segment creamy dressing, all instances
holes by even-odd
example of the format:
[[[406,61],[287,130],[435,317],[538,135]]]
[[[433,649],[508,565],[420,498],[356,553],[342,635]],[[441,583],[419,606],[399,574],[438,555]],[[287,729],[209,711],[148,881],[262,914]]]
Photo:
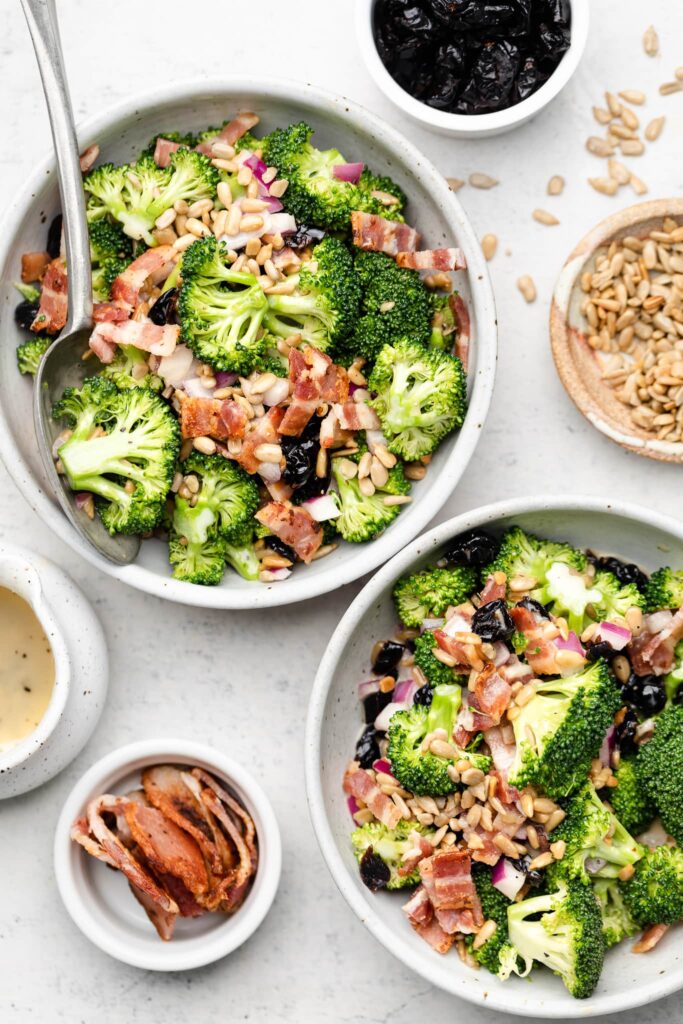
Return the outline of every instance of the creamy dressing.
[[[50,702],[55,680],[55,665],[51,646],[32,608],[23,598],[6,588],[0,586],[0,752],[10,749],[36,729]]]

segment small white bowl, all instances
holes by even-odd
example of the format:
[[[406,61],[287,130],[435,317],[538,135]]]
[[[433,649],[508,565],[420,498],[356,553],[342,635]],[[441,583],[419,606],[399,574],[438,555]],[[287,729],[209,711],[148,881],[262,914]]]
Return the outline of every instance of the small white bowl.
[[[500,111],[476,115],[457,114],[435,109],[414,98],[395,81],[381,60],[375,44],[372,21],[376,0],[356,0],[356,31],[361,51],[367,68],[379,89],[402,111],[415,122],[445,135],[462,138],[481,138],[505,133],[530,120],[556,98],[576,71],[587,42],[589,25],[589,0],[571,0],[572,21],[570,46],[550,78],[534,93],[524,101]]]
[[[406,898],[399,893],[371,893],[362,883],[349,838],[353,827],[341,780],[363,725],[357,683],[366,676],[373,642],[391,636],[397,625],[391,594],[395,579],[438,558],[452,537],[476,526],[500,531],[513,524],[542,535],[638,563],[649,572],[664,564],[683,569],[683,524],[642,507],[589,497],[563,495],[553,498],[521,498],[476,509],[444,523],[413,542],[376,573],[353,602],[334,633],[319,668],[310,699],[305,738],[306,787],[313,827],[327,865],[340,891],[364,925],[404,965],[443,990],[486,1008],[542,1019],[583,1018],[622,1011],[650,1003],[683,988],[683,928],[674,929],[647,955],[632,955],[629,941],[608,952],[598,988],[589,1000],[575,1000],[551,972],[539,969],[528,979],[513,978],[505,984],[483,969],[474,971],[461,962],[454,950],[444,957],[436,953],[411,928],[400,909]]]
[[[243,767],[210,746],[185,740],[160,738],[136,742],[112,751],[89,769],[71,791],[60,814],[54,841],[54,869],[59,892],[72,920],[91,941],[109,955],[129,965],[148,970],[177,971],[198,968],[222,958],[243,944],[262,923],[275,897],[281,873],[281,839],[275,815],[262,788]],[[253,818],[258,839],[259,861],[254,883],[244,903],[235,914],[209,913],[194,919],[178,919],[172,941],[163,942],[129,889],[125,878],[85,852],[69,835],[72,824],[92,798],[101,793],[123,793],[140,786],[140,773],[146,766],[166,763],[201,767],[228,786]]]

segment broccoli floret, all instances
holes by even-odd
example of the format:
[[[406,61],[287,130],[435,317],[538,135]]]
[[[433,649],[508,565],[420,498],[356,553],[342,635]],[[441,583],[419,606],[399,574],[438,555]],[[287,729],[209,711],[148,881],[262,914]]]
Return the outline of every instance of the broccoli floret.
[[[235,528],[227,534],[224,540],[224,552],[227,563],[240,575],[246,580],[253,581],[258,580],[261,567],[254,545],[257,523],[253,519],[248,522]]]
[[[205,586],[215,586],[221,582],[225,568],[225,559],[224,542],[219,536],[215,535],[201,539],[201,531],[192,530],[192,520],[186,515],[193,510],[184,499],[176,497],[174,515],[184,531],[182,535],[172,530],[169,537],[169,560],[173,568],[174,579]],[[201,524],[194,522],[198,528]]]
[[[39,334],[19,344],[16,350],[17,365],[20,373],[36,376],[40,362],[48,349],[54,340],[54,337],[44,334]]]
[[[337,149],[322,151],[317,149],[309,142],[314,130],[303,121],[283,129],[277,129],[261,141],[264,162],[278,169],[278,177],[289,180],[288,188],[282,200],[286,210],[294,215],[297,221],[323,228],[341,230],[348,227],[351,211],[355,208],[358,195],[357,186],[334,177],[333,166],[347,162]]]
[[[627,612],[632,608],[645,609],[645,598],[634,583],[622,584],[611,572],[598,571],[591,584],[592,588],[598,590],[601,596],[596,613],[600,620],[613,621],[623,620]]]
[[[683,777],[683,705],[671,705],[657,717],[652,738],[639,747],[636,762],[636,771],[638,779],[657,810],[665,829],[679,844],[683,844],[683,799],[681,795],[681,781]]]
[[[389,472],[387,483],[382,488],[376,488],[375,493],[368,497],[361,493],[357,476],[348,480],[341,471],[339,459],[333,459],[333,473],[337,488],[341,505],[341,513],[335,520],[336,529],[345,541],[359,543],[371,540],[388,527],[400,512],[401,505],[385,505],[384,499],[389,496],[408,495],[411,486],[404,474],[402,464],[398,463]],[[358,462],[360,452],[351,459]]]
[[[545,965],[560,977],[571,994],[576,998],[587,998],[592,994],[599,980],[604,960],[605,948],[600,907],[590,885],[573,881],[561,885],[556,892],[536,896],[510,905],[507,912],[510,941],[530,971],[534,961]]]
[[[92,273],[93,296],[96,301],[106,301],[110,296],[111,286],[116,277],[123,271],[133,258],[133,246],[132,241],[119,226],[107,220],[97,220],[89,226],[90,246]]]
[[[529,784],[538,785],[554,798],[570,795],[586,778],[593,758],[597,756],[604,737],[621,702],[620,695],[604,660],[600,659],[580,672],[566,677],[547,680],[537,684],[535,696],[525,705],[512,723],[516,741],[516,756],[509,773],[509,783],[519,788]]]
[[[683,639],[677,643],[674,652],[674,664],[671,670],[664,678],[665,691],[669,702],[677,701],[680,688],[683,683]]]
[[[623,940],[634,935],[639,930],[625,903],[619,882],[614,879],[607,879],[599,878],[594,882],[593,889],[600,906],[602,919],[602,927],[606,948],[611,948]]]
[[[503,536],[496,559],[483,571],[483,580],[496,571],[503,571],[509,580],[516,576],[530,577],[542,588],[546,583],[548,570],[554,563],[562,563],[580,572],[585,571],[587,563],[586,555],[566,544],[542,539],[513,525]]]
[[[426,735],[438,729],[444,729],[448,737],[452,736],[456,718],[461,702],[461,687],[455,684],[435,686],[431,706],[415,705],[404,711],[396,712],[391,718],[388,733],[389,741],[387,755],[394,775],[407,790],[420,795],[440,796],[453,792],[458,787],[447,771],[457,760],[467,760],[474,766],[488,773],[492,763],[490,758],[485,755],[459,749],[452,743],[453,756],[449,758],[438,756],[430,751],[422,753],[421,745]]]
[[[432,686],[454,683],[456,677],[453,669],[437,659],[433,652],[437,645],[432,631],[427,630],[414,640],[414,661],[416,666],[420,668],[428,682]]]
[[[236,152],[241,152],[245,150],[249,150],[253,152],[262,149],[262,140],[254,136],[252,132],[248,131],[235,142],[234,147]]]
[[[470,950],[476,962],[503,981],[507,980],[513,972],[524,976],[529,970],[524,970],[516,950],[509,941],[507,911],[512,902],[492,884],[491,869],[483,864],[474,863],[472,867],[472,874],[485,920],[496,922],[496,931],[479,949],[474,949],[470,943]]]
[[[652,924],[674,924],[683,918],[683,850],[677,847],[671,847],[664,845],[652,850],[648,850],[636,866],[634,875],[621,886],[625,904],[634,920],[641,926]]]
[[[14,283],[15,288],[26,302],[35,303],[39,301],[41,292],[39,288],[35,285],[19,281]]]
[[[100,516],[109,533],[144,534],[157,525],[163,515],[164,502],[173,478],[176,457],[180,446],[179,426],[170,408],[159,395],[148,389],[136,388],[119,391],[112,382],[100,377],[85,379],[80,389],[68,387],[54,409],[54,418],[65,418],[72,428],[72,435],[58,448],[58,456],[73,491],[89,491],[100,497]]]
[[[166,132],[160,131],[155,134],[150,140],[146,148],[142,151],[141,156],[146,156],[153,157],[158,139],[162,138],[188,148],[193,149],[202,138],[192,133],[186,133],[175,131]]]
[[[261,336],[261,324],[267,309],[267,299],[253,274],[231,270],[227,258],[227,247],[212,236],[194,242],[184,253],[182,263],[182,284],[179,295],[178,306],[182,337],[199,358],[219,370],[248,375],[259,360],[265,358],[265,344]]]
[[[273,336],[285,338],[295,333],[300,334],[303,341],[322,351],[327,351],[331,345],[343,340],[352,332],[357,318],[361,295],[359,282],[353,267],[353,260],[347,248],[340,240],[328,236],[314,249],[311,261],[304,264],[296,278],[296,288],[293,294],[269,296],[264,325]]]
[[[404,625],[410,628],[419,628],[425,619],[438,618],[442,617],[449,606],[456,606],[465,601],[476,587],[476,574],[474,570],[466,567],[428,569],[400,578],[393,588],[393,598],[399,618]]]
[[[373,174],[368,168],[364,168],[357,185],[357,194],[354,201],[354,208],[369,213],[378,215],[386,219],[403,221],[403,211],[407,203],[407,198],[404,192],[390,177]],[[390,202],[391,197],[394,201]]]
[[[643,848],[634,840],[614,814],[599,798],[592,784],[587,781],[579,792],[574,795],[566,806],[566,818],[553,830],[552,837],[554,842],[561,840],[566,844],[565,855],[549,869],[554,877],[576,877],[587,883],[591,877],[616,878],[625,866],[636,863],[643,854]],[[594,869],[589,872],[587,865],[588,860]]]
[[[427,290],[418,272],[408,268],[400,268],[391,257],[381,253],[360,251],[355,255],[354,264],[362,290],[361,315],[356,324],[354,334],[339,352],[347,361],[360,354],[373,363],[383,346],[406,338],[425,346],[429,344],[433,314],[431,293]]]
[[[668,567],[663,567],[652,574],[645,588],[646,607],[649,612],[666,609],[678,610],[683,604],[683,570],[673,570]]]
[[[142,351],[133,346],[119,346],[111,363],[104,365],[99,375],[111,381],[120,389],[144,387],[159,392],[163,387],[163,381],[158,375],[150,371],[147,361],[148,356]],[[143,376],[136,376],[140,372]]]
[[[649,797],[641,785],[637,776],[635,758],[623,758],[614,774],[619,785],[609,791],[609,799],[617,817],[627,831],[632,834],[637,835],[645,830],[656,815],[655,809]]]
[[[97,221],[109,214],[122,224],[124,232],[133,239],[143,239],[150,247],[157,243],[152,233],[156,219],[179,200],[184,200],[191,204],[199,199],[214,198],[219,177],[218,173],[206,156],[193,150],[181,149],[171,155],[169,168],[159,168],[151,156],[143,156],[133,165],[116,166],[105,164],[92,170],[84,177],[84,187],[89,196],[87,207],[89,221]]]
[[[455,338],[457,330],[457,323],[450,300],[451,296],[441,293],[431,293],[433,313],[431,324],[431,333],[428,347],[446,352],[453,353]]]
[[[377,411],[390,451],[409,461],[414,461],[432,453],[444,437],[464,422],[467,406],[466,378],[459,359],[445,353],[426,349],[413,341],[401,340],[392,345],[385,345],[380,352],[370,377],[368,387],[377,394],[369,403]]]
[[[435,830],[425,828],[417,823],[401,820],[393,831],[379,822],[370,822],[354,830],[351,837],[354,853],[359,862],[368,857],[374,856],[379,857],[388,870],[388,877],[385,883],[374,887],[395,890],[413,886],[421,882],[418,868],[406,874],[398,873],[403,865],[403,855],[416,845],[412,835],[416,832],[430,839]]]

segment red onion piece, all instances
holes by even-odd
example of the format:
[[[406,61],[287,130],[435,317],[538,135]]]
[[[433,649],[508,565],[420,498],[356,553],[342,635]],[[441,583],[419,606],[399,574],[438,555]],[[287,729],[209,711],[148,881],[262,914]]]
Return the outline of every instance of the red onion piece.
[[[590,874],[594,874],[600,870],[607,863],[605,859],[597,857],[590,857],[586,859],[585,864],[586,871]]]
[[[365,166],[363,162],[355,162],[353,163],[347,163],[337,164],[333,166],[332,171],[333,176],[340,180],[355,184],[358,182]]]
[[[352,817],[360,809],[354,797],[351,795],[347,797],[347,806]]]
[[[513,900],[524,884],[526,880],[526,875],[505,858],[501,858],[492,869],[491,879],[493,886],[509,899]]]
[[[413,679],[409,678],[399,681],[396,685],[393,695],[395,701],[404,703],[411,704],[414,695],[418,688]]]
[[[379,691],[379,679],[373,679],[362,682],[358,686],[358,690],[359,698],[362,700]]]
[[[377,760],[373,764],[373,769],[378,772],[389,775],[393,777],[391,770],[391,766],[389,762],[385,759],[382,758]]]
[[[394,702],[392,701],[382,710],[375,720],[374,725],[376,730],[384,732],[388,730],[391,717],[398,711],[408,710],[409,705],[404,702]]]
[[[244,165],[250,168],[259,186],[259,198],[268,203],[268,212],[275,213],[282,211],[284,207],[279,198],[270,195],[269,185],[262,179],[268,168],[264,161],[252,154],[242,161]]]
[[[335,518],[340,515],[340,507],[331,493],[305,500],[302,505],[317,522],[324,522]]]
[[[261,398],[264,405],[270,407],[278,405],[282,402],[289,396],[290,386],[289,380],[285,378],[278,378],[274,384],[265,392],[262,394]]]
[[[503,643],[497,640],[494,644],[494,663],[495,667],[499,667],[505,664],[511,659],[511,653],[508,647]]]
[[[608,729],[606,733],[598,756],[601,763],[608,767],[611,765],[611,757],[616,741],[616,727],[612,724]]]
[[[90,492],[76,492],[74,496],[74,501],[78,509],[82,510],[88,502],[93,497]]]
[[[258,472],[262,479],[271,483],[276,483],[281,479],[282,471],[279,464],[273,463],[261,462],[259,465]]]
[[[237,373],[230,373],[223,371],[218,371],[214,374],[216,381],[216,387],[219,389],[231,386],[235,384],[238,378]]]
[[[606,621],[600,623],[598,630],[597,635],[600,640],[609,643],[613,650],[620,651],[629,643],[632,637],[631,630]]]
[[[554,641],[555,646],[559,649],[572,651],[585,657],[585,651],[577,635],[573,631],[569,633],[568,637],[565,641],[561,636],[556,638]]]

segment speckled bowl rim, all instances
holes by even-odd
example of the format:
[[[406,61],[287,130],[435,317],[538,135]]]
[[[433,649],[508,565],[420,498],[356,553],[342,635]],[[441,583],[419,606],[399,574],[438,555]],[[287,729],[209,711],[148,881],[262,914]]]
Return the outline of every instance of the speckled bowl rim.
[[[650,984],[635,987],[625,984],[621,992],[594,996],[587,1000],[545,997],[537,1013],[533,1004],[515,1005],[514,993],[505,991],[505,985],[488,987],[485,991],[454,975],[452,983],[448,985],[438,967],[441,959],[436,956],[415,962],[412,947],[386,924],[373,908],[372,901],[359,892],[340,853],[326,813],[320,768],[323,758],[321,740],[326,707],[335,673],[356,628],[372,607],[381,600],[383,591],[398,577],[409,570],[415,561],[463,531],[526,513],[540,513],[548,511],[609,513],[665,531],[683,542],[683,523],[635,504],[587,496],[566,494],[552,497],[529,496],[486,505],[464,513],[441,524],[415,540],[380,569],[365,586],[351,604],[334,632],[319,666],[309,701],[304,746],[306,792],[313,829],[327,866],[337,887],[359,919],[382,945],[406,966],[436,986],[469,1002],[510,1014],[547,1019],[580,1019],[636,1008],[680,990],[683,985],[683,968],[664,977],[655,976]]]
[[[468,414],[461,430],[444,441],[442,447],[446,454],[437,479],[423,499],[407,507],[382,536],[367,545],[358,545],[354,556],[339,566],[332,552],[323,571],[307,574],[304,567],[283,583],[238,587],[206,587],[183,583],[133,563],[120,567],[99,556],[79,535],[35,479],[15,442],[0,404],[0,458],[32,509],[56,534],[95,567],[145,593],[190,606],[223,609],[249,609],[288,605],[333,591],[373,570],[414,538],[438,512],[457,485],[477,445],[493,394],[497,353],[497,325],[495,305],[488,270],[477,239],[461,205],[438,170],[401,134],[357,103],[305,83],[229,75],[220,79],[173,83],[122,102],[86,122],[79,130],[80,145],[88,145],[119,121],[136,115],[140,110],[195,97],[249,93],[264,100],[285,96],[294,104],[312,105],[330,117],[341,111],[359,133],[380,139],[391,151],[394,159],[408,169],[418,168],[424,185],[431,192],[469,261],[468,275],[476,330],[476,373],[472,375]],[[54,174],[53,158],[41,162],[10,207],[0,231],[0,264],[5,263],[15,246],[14,238],[34,201],[33,195],[47,174]]]
[[[282,861],[282,846],[278,823],[269,800],[259,783],[242,765],[207,744],[177,738],[156,738],[138,741],[115,749],[93,764],[77,782],[65,800],[55,831],[53,854],[55,877],[60,896],[71,918],[88,939],[112,957],[137,968],[165,972],[196,969],[221,959],[242,945],[260,927],[272,904],[279,885]],[[77,858],[90,856],[69,838],[72,823],[84,810],[88,800],[101,793],[103,784],[116,786],[112,776],[124,777],[134,763],[173,763],[179,759],[203,767],[245,795],[243,801],[256,820],[259,849],[259,862],[254,884],[242,907],[232,916],[226,915],[224,924],[210,935],[198,936],[182,946],[160,940],[147,955],[137,955],[133,946],[128,946],[110,934],[90,911],[89,903],[79,886],[75,869]]]
[[[570,45],[561,62],[545,84],[525,100],[505,110],[476,115],[457,114],[432,108],[411,96],[394,80],[379,56],[372,31],[372,16],[376,0],[356,0],[356,34],[365,64],[375,83],[390,101],[415,121],[445,134],[466,137],[485,136],[505,132],[530,119],[551,103],[568,83],[576,71],[585,50],[588,38],[590,21],[590,0],[571,0],[572,22]]]

